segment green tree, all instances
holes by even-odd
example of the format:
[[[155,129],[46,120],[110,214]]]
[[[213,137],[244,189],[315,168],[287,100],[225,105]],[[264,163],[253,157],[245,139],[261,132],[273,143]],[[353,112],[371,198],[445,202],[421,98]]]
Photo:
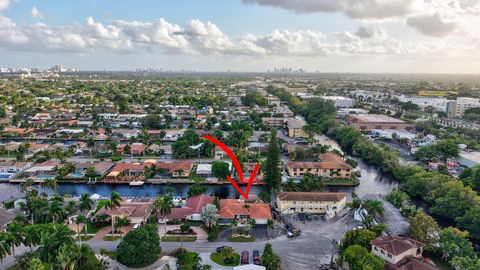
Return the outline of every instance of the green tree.
[[[217,207],[215,205],[211,204],[207,204],[202,208],[201,217],[205,225],[205,226],[209,231],[217,224],[219,216]]]
[[[170,214],[173,207],[173,199],[171,194],[166,194],[162,197],[158,196],[154,202],[153,204],[153,208],[155,213],[159,213],[165,220],[166,216]],[[165,234],[167,225],[165,221]]]
[[[480,269],[480,258],[464,257],[460,257],[458,256],[454,258],[453,259],[450,263],[455,269],[466,270],[476,270]]]
[[[274,252],[272,247],[270,243],[266,243],[263,253],[261,257],[262,265],[266,267],[267,270],[279,270],[280,268],[281,262],[280,257],[276,254]]]
[[[4,241],[11,247],[11,251],[15,262],[15,247],[18,247],[23,241],[23,228],[18,224],[14,222],[8,225],[5,235]]]
[[[10,255],[11,249],[11,247],[7,241],[7,236],[4,232],[0,232],[0,260],[1,268],[4,269],[3,264],[3,260]]]
[[[458,217],[456,219],[460,227],[465,229],[469,231],[470,235],[473,239],[480,240],[480,207],[478,206],[477,206],[467,211],[464,216]]]
[[[350,246],[354,245],[358,245],[370,250],[371,246],[370,241],[371,241],[377,237],[376,233],[372,231],[368,230],[351,230],[353,231],[348,231],[345,235],[345,236],[341,243],[340,247],[340,251],[342,252]]]
[[[127,233],[119,245],[117,251],[117,258],[119,262],[129,267],[139,268],[147,266],[156,261],[161,251],[160,240],[157,229],[155,225],[148,225]]]
[[[343,253],[343,257],[348,264],[351,270],[362,270],[363,263],[362,259],[370,252],[365,248],[359,245],[350,245]]]
[[[226,176],[231,174],[230,173],[229,164],[225,162],[221,161],[214,161],[212,164],[212,172],[214,176],[220,179],[226,179]]]
[[[440,235],[439,248],[442,254],[442,259],[449,261],[458,256],[461,257],[474,257],[474,251],[472,243],[467,239],[468,232],[463,232],[457,229],[452,227],[447,228],[443,229]]]
[[[279,190],[281,183],[281,173],[279,168],[280,158],[280,152],[276,135],[276,130],[272,130],[271,132],[269,144],[268,149],[267,158],[264,170],[265,172],[264,183],[265,181],[265,190],[271,194],[276,194]]]
[[[110,196],[110,198],[106,204],[105,203],[105,208],[110,210],[112,213],[110,216],[111,222],[111,234],[113,238],[114,230],[115,216],[113,213],[115,209],[121,206],[121,198],[119,193],[115,191],[113,191]]]
[[[419,213],[409,218],[410,226],[408,232],[408,236],[425,244],[429,248],[433,248],[438,242],[439,237],[440,229],[436,221],[430,216],[423,213]]]
[[[86,193],[85,193],[81,195],[80,199],[80,203],[79,205],[80,211],[87,211],[91,210],[93,205],[93,201],[90,198],[90,194]]]

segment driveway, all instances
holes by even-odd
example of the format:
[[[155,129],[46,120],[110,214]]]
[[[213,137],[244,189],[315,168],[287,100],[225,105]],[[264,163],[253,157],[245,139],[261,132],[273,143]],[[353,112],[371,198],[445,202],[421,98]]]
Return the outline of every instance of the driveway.
[[[222,266],[212,261],[210,258],[211,253],[200,253],[200,256],[202,260],[202,265],[211,265],[213,270],[231,270],[234,268],[232,267]]]

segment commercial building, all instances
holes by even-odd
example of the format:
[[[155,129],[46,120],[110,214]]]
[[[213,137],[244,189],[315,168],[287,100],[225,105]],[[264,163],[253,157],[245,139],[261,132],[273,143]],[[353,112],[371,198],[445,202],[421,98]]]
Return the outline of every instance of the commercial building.
[[[480,107],[480,100],[475,98],[462,97],[458,97],[456,101],[449,101],[447,105],[447,116],[453,118],[457,117],[458,118],[463,116],[466,110],[473,108]]]
[[[450,101],[445,98],[428,97],[416,96],[410,96],[400,95],[402,96],[397,96],[398,100],[405,103],[410,102],[417,105],[423,110],[428,107],[432,107],[437,111],[441,111],[446,112],[448,103]]]
[[[354,106],[355,104],[355,100],[351,98],[340,96],[322,96],[319,98],[326,100],[332,101],[333,102],[335,107],[340,108],[349,108]]]
[[[397,119],[389,116],[376,114],[364,114],[360,115],[349,115],[349,125],[353,127],[362,131],[372,131],[373,129],[390,130],[411,130],[415,127],[402,120]]]
[[[277,202],[278,210],[282,213],[300,213],[323,214],[334,216],[344,208],[346,203],[347,194],[342,192],[335,193],[333,192],[280,192],[277,196]]]

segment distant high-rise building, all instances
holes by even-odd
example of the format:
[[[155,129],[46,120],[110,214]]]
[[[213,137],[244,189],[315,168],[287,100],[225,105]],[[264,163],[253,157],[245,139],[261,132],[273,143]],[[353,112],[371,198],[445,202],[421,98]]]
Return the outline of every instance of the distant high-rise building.
[[[465,111],[471,108],[473,108],[480,107],[480,100],[475,98],[462,97],[458,97],[456,101],[449,101],[447,105],[447,116],[452,118],[457,117],[462,117],[465,113]]]

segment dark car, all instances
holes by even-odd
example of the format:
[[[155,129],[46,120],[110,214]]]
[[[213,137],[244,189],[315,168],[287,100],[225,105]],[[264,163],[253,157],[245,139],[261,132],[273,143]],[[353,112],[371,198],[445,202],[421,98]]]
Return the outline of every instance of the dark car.
[[[306,214],[305,216],[308,221],[311,221],[312,220],[312,216],[310,214]]]
[[[227,246],[220,246],[222,247],[217,247],[216,250],[217,253],[220,253],[223,249],[229,247]]]
[[[298,217],[300,221],[305,221],[306,219],[306,215],[304,213],[300,213],[299,212]]]
[[[241,256],[241,264],[249,264],[249,252],[247,251],[242,251]]]
[[[253,258],[253,263],[256,265],[261,265],[261,261],[260,254],[258,250],[253,250],[252,256]]]

